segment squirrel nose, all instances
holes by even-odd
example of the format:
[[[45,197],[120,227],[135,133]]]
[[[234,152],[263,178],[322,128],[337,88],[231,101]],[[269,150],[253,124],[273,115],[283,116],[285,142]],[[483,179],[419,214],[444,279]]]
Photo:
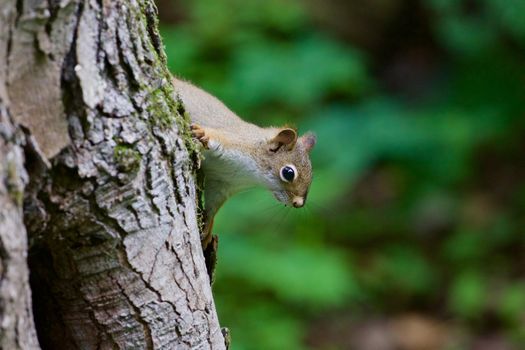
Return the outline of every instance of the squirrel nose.
[[[292,203],[295,208],[298,208],[303,207],[304,203],[304,199],[301,197],[294,197]]]

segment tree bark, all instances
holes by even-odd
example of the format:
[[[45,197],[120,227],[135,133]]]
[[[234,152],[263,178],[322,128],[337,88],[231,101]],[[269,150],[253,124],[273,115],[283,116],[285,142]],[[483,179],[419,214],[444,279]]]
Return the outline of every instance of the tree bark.
[[[24,188],[27,182],[27,174],[23,165],[24,160],[22,146],[24,139],[23,135],[15,128],[9,115],[5,86],[0,78],[0,238],[0,349],[39,349],[33,318],[29,281],[29,272],[26,261],[27,255],[27,237],[23,222],[22,204]],[[5,56],[0,56],[0,68],[5,67]],[[0,32],[3,24],[0,20]]]
[[[188,121],[180,101],[174,100],[173,89],[157,27],[157,12],[151,0],[2,0],[0,13],[0,82],[6,82],[6,89],[0,88],[9,99],[12,119],[26,129],[26,167],[29,177],[24,197],[24,218],[30,242],[29,261],[36,329],[41,347],[47,349],[225,349],[224,339],[220,330],[201,247],[197,222],[194,168],[198,156],[188,131]],[[24,236],[24,227],[20,220],[20,199],[0,187],[0,204],[10,200],[13,214],[8,224],[18,236]],[[9,305],[28,319],[28,330],[31,326],[30,299]],[[38,347],[27,330],[26,343]],[[0,316],[11,317],[5,307]],[[23,251],[17,257],[24,265]],[[17,185],[21,194],[24,180]],[[2,167],[0,175],[10,174]],[[24,179],[22,169],[18,178]]]

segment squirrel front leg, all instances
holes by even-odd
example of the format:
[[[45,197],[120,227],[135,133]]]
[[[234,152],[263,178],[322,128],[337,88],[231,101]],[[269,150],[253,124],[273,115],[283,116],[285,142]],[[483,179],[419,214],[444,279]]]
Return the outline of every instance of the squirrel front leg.
[[[199,140],[206,149],[208,149],[208,145],[209,137],[206,132],[204,128],[197,124],[191,124],[190,127],[193,138],[194,137]]]
[[[205,181],[204,189],[205,197],[204,220],[204,225],[201,236],[201,243],[204,250],[212,240],[212,230],[214,222],[214,218],[219,209],[227,199],[227,195],[220,190],[225,187],[219,183],[216,183],[212,181]]]
[[[224,134],[217,130],[212,128],[205,128],[197,124],[191,124],[190,127],[193,137],[199,140],[206,150],[209,150],[218,153],[222,152],[223,147],[222,145],[225,138]]]
[[[215,215],[227,198],[227,194],[223,192],[224,185],[205,177],[205,183],[204,187],[205,199],[204,226],[201,235],[201,243],[204,250],[212,240],[212,231]],[[207,128],[206,129],[197,124],[192,124],[190,127],[193,136],[200,141],[205,148],[213,152],[220,152],[221,149],[219,135],[213,129]]]

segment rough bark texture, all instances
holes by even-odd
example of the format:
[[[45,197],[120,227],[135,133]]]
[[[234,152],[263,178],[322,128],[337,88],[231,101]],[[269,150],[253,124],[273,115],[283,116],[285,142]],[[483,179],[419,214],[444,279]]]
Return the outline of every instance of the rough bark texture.
[[[9,116],[5,89],[0,79],[0,349],[39,349],[34,326],[29,283],[29,272],[26,261],[27,255],[27,236],[23,223],[22,202],[24,188],[27,182],[27,174],[23,166],[23,152],[22,145],[24,138],[23,134],[15,128]],[[6,65],[1,61],[3,57],[0,55],[0,68]],[[0,31],[3,23],[0,20]]]
[[[182,105],[173,100],[173,91],[156,22],[156,10],[151,0],[2,0],[0,11],[6,18],[2,23],[8,30],[0,30],[0,47],[5,42],[7,47],[0,54],[8,58],[5,67],[0,66],[0,80],[6,81],[13,119],[31,133],[26,150],[26,166],[30,176],[24,200],[26,226],[29,233],[31,282],[37,334],[43,349],[223,349],[225,345],[219,326],[200,244],[196,215],[195,188],[192,173],[195,158]],[[21,222],[12,224],[23,229]]]

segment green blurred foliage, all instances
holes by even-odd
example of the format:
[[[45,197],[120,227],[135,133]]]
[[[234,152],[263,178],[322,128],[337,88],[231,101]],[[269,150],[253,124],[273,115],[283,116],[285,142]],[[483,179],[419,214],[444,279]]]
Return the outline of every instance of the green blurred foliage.
[[[233,349],[309,349],[308,334],[316,320],[336,314],[350,314],[357,319],[372,315],[393,315],[414,310],[449,320],[474,335],[489,330],[503,334],[512,342],[525,341],[525,218],[525,121],[525,1],[487,0],[480,1],[426,0],[417,2],[429,32],[425,45],[428,56],[435,58],[421,87],[402,89],[411,79],[398,78],[399,90],[389,88],[384,74],[405,42],[405,32],[385,51],[359,48],[316,21],[315,8],[299,0],[198,0],[177,2],[185,15],[173,23],[164,23],[162,29],[171,71],[198,84],[215,95],[244,118],[262,125],[296,124],[301,131],[315,130],[319,141],[312,155],[315,173],[307,207],[301,211],[282,207],[264,190],[248,191],[230,200],[217,216],[215,232],[220,234],[219,262],[214,290],[221,322],[232,330]],[[325,348],[344,348],[327,338]]]

